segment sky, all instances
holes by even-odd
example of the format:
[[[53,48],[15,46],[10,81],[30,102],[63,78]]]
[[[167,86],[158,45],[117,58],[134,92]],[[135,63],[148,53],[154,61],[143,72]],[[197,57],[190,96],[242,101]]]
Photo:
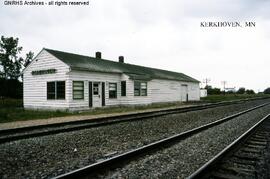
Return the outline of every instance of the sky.
[[[0,3],[0,35],[19,38],[19,45],[23,47],[23,55],[30,50],[37,54],[43,47],[68,52],[91,56],[95,56],[96,51],[102,52],[102,58],[117,61],[120,55],[125,56],[125,62],[128,63],[174,71],[184,73],[202,82],[206,79],[210,79],[209,85],[223,89],[222,81],[226,81],[226,87],[244,87],[258,92],[270,87],[270,10],[269,12],[270,2],[266,0],[186,0],[116,0],[112,1],[98,0],[90,0],[88,6],[26,6],[4,5],[5,0]],[[240,22],[243,27],[201,27],[201,22]],[[255,22],[256,27],[244,27],[245,22]],[[205,87],[204,82],[200,86]]]

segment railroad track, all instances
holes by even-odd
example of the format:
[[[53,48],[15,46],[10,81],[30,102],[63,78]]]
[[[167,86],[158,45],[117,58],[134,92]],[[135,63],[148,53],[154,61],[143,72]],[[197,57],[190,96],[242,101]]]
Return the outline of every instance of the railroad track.
[[[198,170],[188,177],[189,179],[218,178],[228,179],[233,178],[269,178],[270,171],[264,168],[269,168],[269,148],[270,126],[270,114],[268,114],[246,132],[229,145],[200,168]],[[268,162],[268,166],[264,167],[266,166]]]
[[[96,119],[92,119],[80,121],[71,121],[67,122],[50,124],[34,126],[17,128],[0,130],[0,143],[10,142],[12,141],[29,138],[55,134],[60,133],[67,132],[84,129],[101,126],[109,125],[126,122],[139,120],[171,114],[181,113],[206,109],[211,108],[234,104],[243,103],[247,101],[254,100],[265,99],[263,98],[257,98],[255,99],[230,101],[224,102],[214,103],[194,106],[181,108],[169,109],[157,111],[145,112],[137,114],[129,114],[118,116],[114,116]]]
[[[55,177],[55,179],[66,178],[77,178],[90,177],[88,176],[95,177],[99,175],[99,174],[109,170],[113,168],[121,167],[121,165],[139,157],[153,152],[159,150],[163,149],[164,147],[168,147],[178,142],[201,132],[205,130],[223,123],[230,120],[247,113],[270,104],[270,103],[267,103],[260,105],[237,113],[207,124],[201,126],[166,138],[149,144],[129,151],[98,162],[70,172],[59,176]]]

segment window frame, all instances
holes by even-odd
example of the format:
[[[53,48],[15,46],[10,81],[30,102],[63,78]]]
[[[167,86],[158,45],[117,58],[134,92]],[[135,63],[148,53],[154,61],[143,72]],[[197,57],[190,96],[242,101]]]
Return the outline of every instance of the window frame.
[[[93,94],[92,95],[101,95],[99,94],[100,92],[99,91],[100,90],[100,84],[98,82],[93,82],[93,85],[92,88],[93,88],[93,92],[92,92]],[[98,92],[96,93],[96,92]],[[96,91],[97,90],[97,91]]]
[[[56,88],[55,81],[47,81],[46,86],[47,84],[47,100],[55,100],[56,98],[56,90],[55,86]],[[49,89],[50,88],[53,88],[51,92]],[[51,86],[49,87],[49,83]],[[51,95],[53,96],[50,96]]]
[[[46,86],[47,84],[47,100],[65,100],[66,98],[66,81],[47,81]],[[57,91],[61,91],[57,88],[59,87],[58,84],[60,83],[64,83],[63,93],[62,95],[64,96],[59,97],[58,93],[60,93]],[[55,97],[49,98],[50,93],[49,95],[49,93],[49,84],[53,84],[54,92],[50,92]]]
[[[143,96],[147,96],[147,82],[141,82],[140,85],[140,95]],[[142,83],[145,83],[145,88],[142,88]],[[141,92],[144,91],[145,91],[145,93]]]
[[[140,93],[140,82],[138,81],[134,81],[134,96],[141,96]],[[136,94],[135,92],[136,90]]]
[[[73,100],[84,100],[84,81],[73,81],[72,84],[72,90],[73,96]],[[82,85],[82,89],[74,89],[75,86],[73,85],[77,83],[81,83]],[[75,97],[75,92],[81,92],[82,93],[81,96],[83,97],[77,98],[79,97]]]
[[[134,81],[134,96],[146,96],[148,95],[147,90],[147,82],[145,81]],[[142,88],[142,83],[145,83],[145,87]]]
[[[109,99],[117,99],[117,83],[109,83],[108,89],[109,95]],[[110,85],[115,85],[115,90],[110,90]],[[112,96],[111,93],[112,92],[116,93]]]
[[[57,81],[56,84],[56,99],[59,100],[65,100],[65,98],[66,94],[65,96],[66,91],[65,86],[66,88],[65,81]],[[61,90],[57,89],[61,87],[57,86],[61,84],[59,83],[64,83],[63,87],[62,85],[63,89],[63,94],[60,94],[64,96],[59,96],[59,91]]]

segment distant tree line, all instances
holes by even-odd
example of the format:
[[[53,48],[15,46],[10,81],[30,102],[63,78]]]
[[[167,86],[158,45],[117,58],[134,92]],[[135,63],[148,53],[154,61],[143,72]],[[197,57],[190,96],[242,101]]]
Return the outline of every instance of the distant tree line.
[[[0,43],[0,94],[0,98],[22,98],[23,90],[23,86],[21,81],[22,77],[22,69],[28,65],[32,60],[35,53],[31,52],[31,51],[27,53],[25,58],[23,58],[19,56],[23,48],[17,44],[19,43],[19,38],[7,37],[1,36]]]
[[[246,89],[243,87],[240,88],[236,91],[231,91],[233,90],[227,91],[223,92],[225,91],[223,91],[219,88],[213,88],[212,86],[208,85],[204,88],[207,90],[207,94],[209,95],[213,95],[228,94],[255,94],[254,90],[250,89]],[[265,89],[263,93],[266,94],[270,94],[270,87],[266,89]]]

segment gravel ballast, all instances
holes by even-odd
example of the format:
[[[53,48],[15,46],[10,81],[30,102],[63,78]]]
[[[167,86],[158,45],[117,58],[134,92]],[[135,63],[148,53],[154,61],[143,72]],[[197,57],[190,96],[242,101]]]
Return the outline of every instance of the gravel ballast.
[[[21,140],[3,144],[0,145],[0,178],[48,178],[88,165],[97,161],[129,150],[149,143],[187,130],[216,120],[226,116],[269,101],[269,100],[248,101],[244,103],[208,109],[204,110],[179,114],[173,114],[142,121],[137,121],[112,125],[89,129],[82,130],[54,135]]]
[[[174,145],[173,146],[138,159],[131,162],[122,168],[116,169],[115,171],[111,171],[105,175],[100,175],[99,178],[186,178],[194,172],[201,166],[217,154],[238,137],[270,112],[270,105],[248,113],[210,129],[195,135]]]

